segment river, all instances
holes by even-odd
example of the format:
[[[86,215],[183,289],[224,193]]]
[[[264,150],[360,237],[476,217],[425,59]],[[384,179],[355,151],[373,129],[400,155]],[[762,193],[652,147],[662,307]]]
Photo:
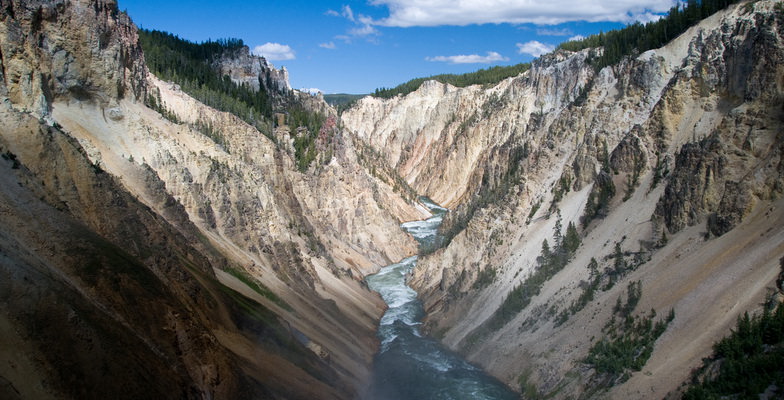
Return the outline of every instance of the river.
[[[416,264],[417,257],[413,256],[383,268],[378,273],[366,278],[370,288],[380,293],[388,307],[380,322],[378,336],[381,342],[381,348],[374,361],[373,379],[366,398],[372,400],[482,399],[519,399],[518,395],[511,391],[499,381],[483,372],[440,344],[434,339],[420,333],[421,320],[425,314],[416,292],[406,284],[406,277]],[[401,225],[422,244],[430,244],[437,239],[437,230],[447,210],[424,198],[423,202],[433,212],[433,217],[424,221],[407,222]]]

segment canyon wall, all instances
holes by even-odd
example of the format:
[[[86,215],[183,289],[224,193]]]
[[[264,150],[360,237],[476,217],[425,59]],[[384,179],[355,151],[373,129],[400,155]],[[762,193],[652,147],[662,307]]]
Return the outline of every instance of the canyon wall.
[[[443,225],[447,245],[420,259],[411,280],[429,312],[425,324],[430,333],[518,390],[561,398],[602,394],[620,398],[661,397],[674,393],[744,311],[755,311],[775,289],[774,282],[784,250],[783,189],[784,47],[780,6],[771,0],[737,4],[702,21],[662,48],[648,51],[597,72],[590,63],[603,50],[557,51],[535,61],[529,71],[491,87],[458,88],[432,81],[411,94],[386,100],[366,98],[342,115],[345,128],[387,154],[387,160],[415,189],[454,209]],[[630,293],[639,293],[627,314],[637,322],[656,310],[652,322],[663,321],[671,309],[675,316],[657,341],[644,368],[620,377],[599,373],[587,359],[590,347],[610,335]],[[555,256],[548,251],[563,242],[572,223],[581,245],[568,253],[569,262],[549,272],[544,265]]]
[[[1,96],[2,202],[0,326],[13,350],[0,353],[1,397],[8,398],[353,398],[366,382],[377,343],[375,328],[385,305],[364,283],[363,276],[415,252],[416,242],[399,228],[400,221],[425,217],[427,213],[395,192],[391,184],[373,176],[357,159],[355,140],[337,129],[335,112],[318,98],[290,90],[285,73],[263,64],[257,81],[274,84],[278,96],[328,114],[320,136],[325,152],[306,172],[299,171],[285,142],[278,144],[238,118],[203,105],[171,83],[161,81],[147,71],[135,27],[113,0],[73,1],[8,1],[0,12]],[[168,113],[168,119],[144,105],[151,94]],[[283,125],[275,133],[283,139],[297,128]],[[253,75],[240,58],[232,65]]]
[[[340,116],[319,97],[290,90],[286,75],[244,49],[213,62],[213,68],[239,82],[269,92],[276,107],[294,106],[326,116],[315,143],[319,154],[307,168],[298,165],[293,144],[302,127],[287,125],[284,109],[264,134],[234,115],[212,109],[147,71],[135,26],[112,0],[40,1],[5,1],[0,8],[0,305],[0,398],[354,398],[366,384],[377,342],[374,330],[385,305],[365,284],[363,277],[416,251],[416,242],[399,228],[400,222],[429,216],[415,201],[417,192],[453,209],[444,223],[445,244],[421,257],[410,281],[425,302],[425,329],[517,390],[555,397],[661,397],[678,394],[681,384],[743,312],[756,310],[771,297],[784,249],[784,107],[784,26],[780,3],[766,0],[742,3],[711,16],[670,43],[597,71],[591,63],[603,50],[559,51],[538,58],[529,71],[489,87],[458,88],[431,81],[412,94],[385,100],[368,97]],[[622,320],[665,324],[641,368],[624,370],[622,376],[600,371],[587,359],[595,345],[625,330]],[[158,111],[144,105],[155,97]]]

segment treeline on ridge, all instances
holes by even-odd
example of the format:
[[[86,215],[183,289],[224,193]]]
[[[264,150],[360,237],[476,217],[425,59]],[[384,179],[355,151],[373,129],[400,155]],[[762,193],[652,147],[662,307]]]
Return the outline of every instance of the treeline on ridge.
[[[194,43],[167,32],[139,29],[139,40],[143,50],[148,68],[161,79],[177,83],[184,92],[210,107],[233,114],[253,126],[272,140],[276,141],[272,131],[274,126],[273,111],[285,112],[287,123],[292,129],[295,162],[299,171],[305,171],[317,156],[316,140],[326,117],[320,113],[309,110],[292,93],[280,92],[269,93],[267,88],[276,88],[268,75],[259,77],[259,91],[245,83],[239,84],[233,82],[229,76],[220,74],[213,65],[215,61],[226,53],[236,52],[246,46],[241,39],[221,39]],[[223,134],[215,129],[209,121],[197,121],[194,127],[226,149],[226,143]],[[166,118],[178,124],[177,116],[166,107],[155,93],[151,93],[145,101],[147,105],[159,112]],[[301,127],[307,130],[296,129]]]
[[[418,89],[425,81],[432,80],[459,87],[465,87],[477,84],[495,84],[507,78],[519,75],[530,68],[530,63],[522,63],[510,66],[497,66],[468,73],[462,74],[441,74],[423,78],[416,78],[397,86],[393,88],[379,88],[374,91],[373,96],[383,98],[392,98],[399,94],[406,95]]]
[[[588,48],[604,47],[604,53],[591,61],[597,71],[606,66],[617,64],[624,56],[636,54],[663,46],[698,22],[740,0],[689,0],[671,8],[666,16],[658,20],[644,24],[637,22],[621,29],[593,35],[581,40],[565,42],[559,45],[558,49],[578,51]],[[518,75],[530,68],[530,62],[509,66],[497,66],[464,74],[443,74],[414,79],[392,88],[377,88],[372,96],[383,98],[392,98],[399,94],[406,95],[418,89],[425,81],[433,80],[459,87],[464,87],[476,84],[495,84],[506,78]]]
[[[593,35],[581,40],[567,42],[560,44],[557,48],[572,51],[578,51],[588,48],[604,47],[603,55],[592,60],[592,64],[597,71],[607,66],[617,64],[623,57],[640,53],[663,46],[703,19],[740,0],[689,0],[671,8],[666,16],[658,20],[644,24],[637,22],[621,29]]]
[[[257,128],[266,135],[271,136],[272,101],[262,83],[257,91],[245,84],[239,85],[235,83],[227,76],[221,76],[213,69],[211,62],[226,52],[238,50],[244,46],[242,39],[222,39],[197,43],[190,42],[170,33],[154,30],[139,29],[139,41],[144,52],[147,65],[151,72],[163,80],[175,82],[181,86],[182,90],[208,106],[236,115]]]

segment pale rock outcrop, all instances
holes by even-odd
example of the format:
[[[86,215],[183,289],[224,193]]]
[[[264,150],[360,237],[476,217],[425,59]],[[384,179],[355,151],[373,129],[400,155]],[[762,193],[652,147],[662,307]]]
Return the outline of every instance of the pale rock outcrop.
[[[442,225],[456,234],[446,247],[420,259],[409,283],[419,292],[429,314],[424,325],[435,336],[516,389],[521,375],[541,394],[560,398],[585,396],[600,379],[583,361],[591,345],[602,336],[616,299],[625,296],[627,282],[642,281],[642,296],[636,312],[654,309],[662,316],[674,308],[675,319],[658,342],[648,363],[627,381],[609,389],[609,397],[662,397],[675,390],[710,351],[713,342],[728,332],[738,314],[758,307],[778,273],[778,259],[784,256],[782,129],[784,22],[775,1],[760,1],[733,6],[706,19],[662,48],[648,51],[597,72],[586,62],[601,49],[571,53],[560,51],[541,58],[527,72],[491,87],[452,88],[432,81],[411,94],[386,100],[367,98],[342,115],[345,126],[372,146],[387,151],[389,163],[417,190],[455,209]],[[535,271],[545,238],[553,245],[557,213],[564,229],[570,221],[580,229],[582,244],[568,265],[543,284],[526,307],[500,328],[489,331],[485,325],[511,291]],[[601,273],[612,267],[616,243],[631,267],[614,287],[597,291],[593,301],[572,315],[569,310],[589,281],[588,265],[594,257]],[[566,311],[565,320],[555,321]]]
[[[258,56],[250,53],[250,49],[246,46],[242,47],[234,51],[222,54],[221,57],[213,62],[214,65],[221,75],[229,75],[233,82],[241,85],[245,84],[257,91],[262,87],[268,92],[286,93],[291,91],[291,87],[289,81],[288,72],[285,67],[277,69],[263,57]]]

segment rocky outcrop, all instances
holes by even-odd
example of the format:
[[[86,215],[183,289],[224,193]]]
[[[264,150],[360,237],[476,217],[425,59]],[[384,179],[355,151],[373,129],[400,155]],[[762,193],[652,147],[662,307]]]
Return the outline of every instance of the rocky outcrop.
[[[656,215],[662,219],[670,232],[677,232],[689,225],[693,225],[703,219],[705,210],[716,209],[721,199],[720,191],[724,189],[717,181],[721,181],[728,163],[720,141],[717,137],[711,137],[694,144],[688,143],[682,147],[675,159],[674,172],[669,180],[664,193],[657,206]]]
[[[601,49],[576,53],[560,52],[541,58],[528,72],[489,88],[455,88],[431,82],[407,96],[384,100],[366,98],[342,115],[345,126],[377,149],[388,149],[388,162],[417,190],[456,209],[442,227],[457,227],[447,246],[420,260],[411,279],[429,313],[424,325],[434,335],[515,388],[524,376],[530,390],[560,398],[594,394],[601,380],[584,360],[591,345],[605,334],[617,298],[626,298],[627,283],[641,281],[642,292],[636,314],[652,308],[663,316],[673,307],[676,318],[658,342],[643,372],[633,373],[628,381],[607,389],[609,397],[661,397],[675,390],[743,311],[756,308],[773,282],[782,252],[781,172],[782,136],[782,15],[773,1],[761,1],[734,6],[710,17],[660,49],[648,51],[596,72],[588,63]],[[582,243],[569,263],[542,282],[540,267],[545,239],[552,250],[570,222],[579,228]],[[497,310],[514,308],[504,298],[522,293],[521,287],[529,288],[530,302],[509,316],[494,318]],[[499,155],[508,147],[526,149],[514,163]],[[586,295],[596,273],[588,265],[594,265],[603,283]],[[525,282],[536,273],[536,282]]]
[[[71,97],[83,100],[91,99],[104,104],[112,99],[123,98],[143,98],[146,88],[146,68],[143,55],[138,42],[137,30],[127,15],[118,11],[115,1],[84,2],[49,1],[8,1],[3,5],[2,20],[2,77],[4,84],[4,93],[17,110],[31,111],[43,117],[47,117],[49,104],[57,97]]]
[[[245,84],[257,91],[261,88],[268,92],[287,93],[291,91],[291,87],[289,82],[288,73],[285,67],[279,70],[277,69],[263,57],[256,56],[250,53],[250,49],[246,46],[243,46],[237,50],[222,54],[221,57],[213,62],[214,67],[218,70],[221,75],[229,75],[232,81],[240,85]]]

